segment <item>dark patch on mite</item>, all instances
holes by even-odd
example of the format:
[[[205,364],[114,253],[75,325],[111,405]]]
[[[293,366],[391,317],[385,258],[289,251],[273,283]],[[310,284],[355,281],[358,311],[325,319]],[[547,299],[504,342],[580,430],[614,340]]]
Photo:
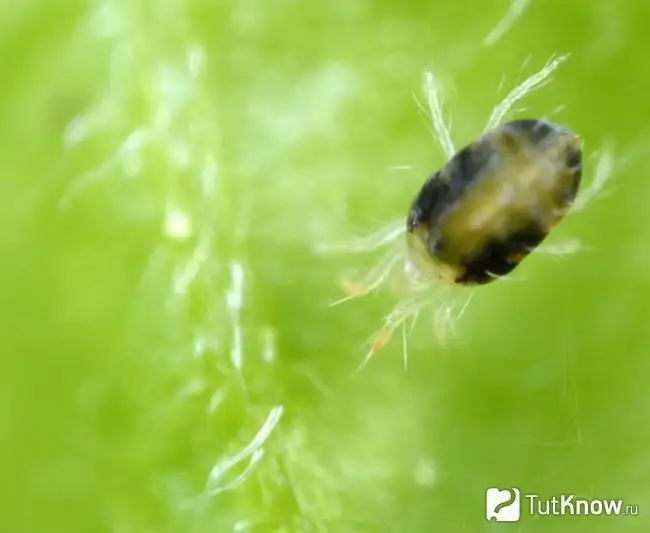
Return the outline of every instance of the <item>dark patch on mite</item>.
[[[467,146],[453,156],[444,167],[428,179],[414,199],[407,220],[407,228],[410,233],[420,224],[426,224],[430,227],[434,227],[439,217],[463,195],[466,190],[477,178],[481,176],[484,169],[489,163],[492,156],[493,150],[489,142],[483,139]]]
[[[558,131],[559,128],[543,121],[532,119],[524,119],[508,123],[505,127],[511,130],[516,130],[518,134],[524,133],[530,142],[535,145],[541,144],[551,134]]]
[[[565,159],[566,164],[568,168],[573,169],[580,169],[582,164],[582,154],[580,149],[573,146],[568,146],[566,150]]]
[[[570,146],[566,148],[565,161],[568,170],[570,174],[569,182],[562,190],[561,194],[564,205],[569,206],[573,203],[577,195],[581,181],[582,171],[582,154],[580,149],[575,147]]]
[[[429,222],[433,217],[433,213],[441,204],[448,191],[449,187],[447,183],[441,177],[441,171],[438,171],[427,180],[413,201],[411,207],[407,220],[407,230],[412,233],[418,225]]]
[[[511,273],[518,264],[535,248],[544,240],[548,233],[536,225],[532,225],[527,228],[514,233],[504,240],[490,240],[477,255],[462,261],[461,267],[465,272],[454,281],[459,284],[468,285],[485,284],[495,280],[495,277],[501,277]]]

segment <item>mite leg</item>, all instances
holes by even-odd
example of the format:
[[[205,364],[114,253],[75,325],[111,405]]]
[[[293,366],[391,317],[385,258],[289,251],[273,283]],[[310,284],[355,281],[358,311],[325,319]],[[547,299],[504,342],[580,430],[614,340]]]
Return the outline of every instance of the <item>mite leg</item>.
[[[572,206],[570,212],[577,212],[585,208],[591,200],[592,200],[602,192],[606,183],[613,173],[613,155],[609,152],[604,152],[599,157],[596,165],[594,177],[588,187],[579,194]]]
[[[403,258],[403,254],[396,250],[391,250],[373,267],[361,281],[345,280],[341,281],[340,285],[346,296],[329,305],[332,307],[340,304],[344,302],[367,294],[375,290],[383,283],[387,280],[396,264],[398,264]]]
[[[369,252],[382,247],[393,242],[406,232],[406,226],[403,217],[392,221],[373,232],[365,236],[341,243],[328,245],[317,245],[316,250],[320,254],[343,253],[362,253]]]
[[[494,109],[489,119],[486,127],[484,133],[488,132],[500,124],[503,119],[513,106],[517,102],[525,96],[533,91],[542,87],[548,83],[551,75],[570,55],[566,54],[555,58],[551,58],[542,69],[528,78],[509,93]]]
[[[450,129],[445,122],[442,113],[442,103],[436,83],[434,75],[432,71],[425,71],[423,78],[423,88],[430,114],[433,129],[433,133],[443,153],[447,159],[451,159],[456,152],[454,145],[451,139]]]
[[[435,337],[441,344],[445,344],[448,338],[448,331],[453,336],[457,336],[456,324],[462,317],[465,313],[473,297],[474,293],[473,291],[466,295],[457,294],[438,306],[433,316]]]
[[[413,297],[400,303],[385,317],[383,326],[378,332],[373,335],[369,341],[370,347],[366,356],[357,369],[357,372],[361,370],[377,352],[383,348],[390,340],[396,329],[401,325],[410,317],[417,317],[421,309],[427,302],[427,298],[423,297]]]
[[[553,244],[543,244],[529,251],[532,252],[546,254],[556,256],[563,256],[590,249],[584,245],[579,241],[575,239]]]

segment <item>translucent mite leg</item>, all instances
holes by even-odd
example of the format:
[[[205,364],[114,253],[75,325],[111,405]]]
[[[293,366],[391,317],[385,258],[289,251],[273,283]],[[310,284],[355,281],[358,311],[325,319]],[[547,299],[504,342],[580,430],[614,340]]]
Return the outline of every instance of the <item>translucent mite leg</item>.
[[[594,176],[588,187],[579,194],[570,211],[574,213],[584,209],[588,204],[592,200],[602,192],[606,183],[613,172],[613,155],[608,151],[600,155],[596,164]]]
[[[426,298],[420,297],[414,297],[400,303],[385,317],[383,327],[369,340],[370,348],[366,356],[357,369],[357,373],[368,363],[372,356],[384,347],[390,340],[396,329],[401,325],[410,317],[416,317],[421,309],[427,302]]]
[[[435,312],[433,317],[434,323],[434,333],[437,340],[442,344],[446,344],[448,337],[449,326],[451,322],[451,314],[452,306],[447,304],[439,307]]]
[[[419,316],[419,310],[416,310],[412,316],[411,324],[407,331],[406,319],[402,323],[402,348],[403,354],[404,370],[407,371],[408,369],[408,339],[412,333],[415,327],[417,320]]]
[[[450,129],[445,122],[442,113],[442,103],[436,83],[434,75],[432,71],[425,71],[423,78],[423,88],[429,110],[430,115],[433,128],[433,133],[443,153],[447,159],[451,159],[456,151],[450,135]]]
[[[541,70],[531,76],[512,90],[494,109],[487,123],[484,133],[488,132],[500,124],[503,119],[513,106],[517,102],[530,93],[546,85],[550,80],[550,75],[569,57],[569,53],[564,55],[550,59]]]
[[[328,253],[363,253],[375,250],[393,242],[406,232],[406,226],[403,216],[402,218],[394,220],[371,233],[365,236],[341,243],[328,245],[320,245],[316,247],[316,251],[323,254]]]
[[[463,297],[459,295],[439,306],[434,313],[434,328],[435,336],[441,344],[446,344],[449,331],[454,337],[457,333],[455,324],[461,319],[468,307],[473,297],[474,291]]]
[[[355,281],[347,279],[342,280],[340,285],[346,296],[331,304],[332,307],[344,302],[367,294],[375,290],[388,279],[393,269],[403,258],[403,254],[398,250],[393,249],[382,258],[368,273],[361,281]]]
[[[508,282],[522,281],[522,278],[519,277],[512,274],[504,275],[499,275],[489,271],[486,271],[486,274],[495,281]]]
[[[484,46],[492,46],[510,29],[521,15],[532,0],[512,0],[509,8],[505,15],[500,20],[483,41]]]
[[[589,249],[576,239],[559,243],[542,245],[530,250],[530,252],[539,253],[557,256],[564,256]]]

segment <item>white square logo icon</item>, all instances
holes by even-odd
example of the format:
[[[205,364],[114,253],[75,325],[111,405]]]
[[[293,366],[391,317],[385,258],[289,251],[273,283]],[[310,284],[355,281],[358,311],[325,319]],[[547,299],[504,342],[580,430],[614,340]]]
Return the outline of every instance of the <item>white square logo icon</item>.
[[[504,522],[517,522],[520,518],[520,492],[518,488],[502,489],[493,487],[486,490],[486,519],[491,521]]]

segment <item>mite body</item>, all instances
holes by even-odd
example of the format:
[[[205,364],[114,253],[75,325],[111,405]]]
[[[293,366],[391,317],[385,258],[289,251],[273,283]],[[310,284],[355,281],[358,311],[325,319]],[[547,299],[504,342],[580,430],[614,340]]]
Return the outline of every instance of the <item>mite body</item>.
[[[338,303],[369,293],[386,284],[391,285],[400,300],[384,318],[383,326],[370,340],[370,348],[363,364],[389,340],[397,327],[403,326],[403,345],[406,346],[406,319],[413,318],[413,324],[423,308],[432,304],[435,329],[438,339],[445,340],[447,328],[464,313],[473,291],[468,289],[508,276],[527,255],[536,250],[551,253],[566,253],[563,246],[539,246],[552,229],[569,211],[576,212],[600,191],[611,171],[611,157],[605,152],[599,159],[589,187],[578,196],[582,173],[582,152],[578,137],[565,127],[538,119],[519,120],[503,123],[504,117],[521,98],[547,83],[551,74],[568,56],[552,59],[539,71],[514,88],[494,109],[481,136],[460,151],[456,150],[442,115],[442,106],[432,71],[424,72],[424,88],[436,140],[448,161],[423,184],[411,204],[405,225],[403,217],[366,236],[342,245],[326,247],[327,250],[366,252],[389,246],[389,252],[359,281],[344,280],[341,284],[346,294]]]
[[[540,120],[529,119],[514,121],[498,126],[458,152],[437,172],[426,181],[412,203],[407,220],[407,252],[409,260],[425,279],[433,279],[461,285],[475,285],[484,284],[507,275],[531,252],[536,248],[571,207],[578,191],[581,175],[581,151],[578,138],[566,128]]]

